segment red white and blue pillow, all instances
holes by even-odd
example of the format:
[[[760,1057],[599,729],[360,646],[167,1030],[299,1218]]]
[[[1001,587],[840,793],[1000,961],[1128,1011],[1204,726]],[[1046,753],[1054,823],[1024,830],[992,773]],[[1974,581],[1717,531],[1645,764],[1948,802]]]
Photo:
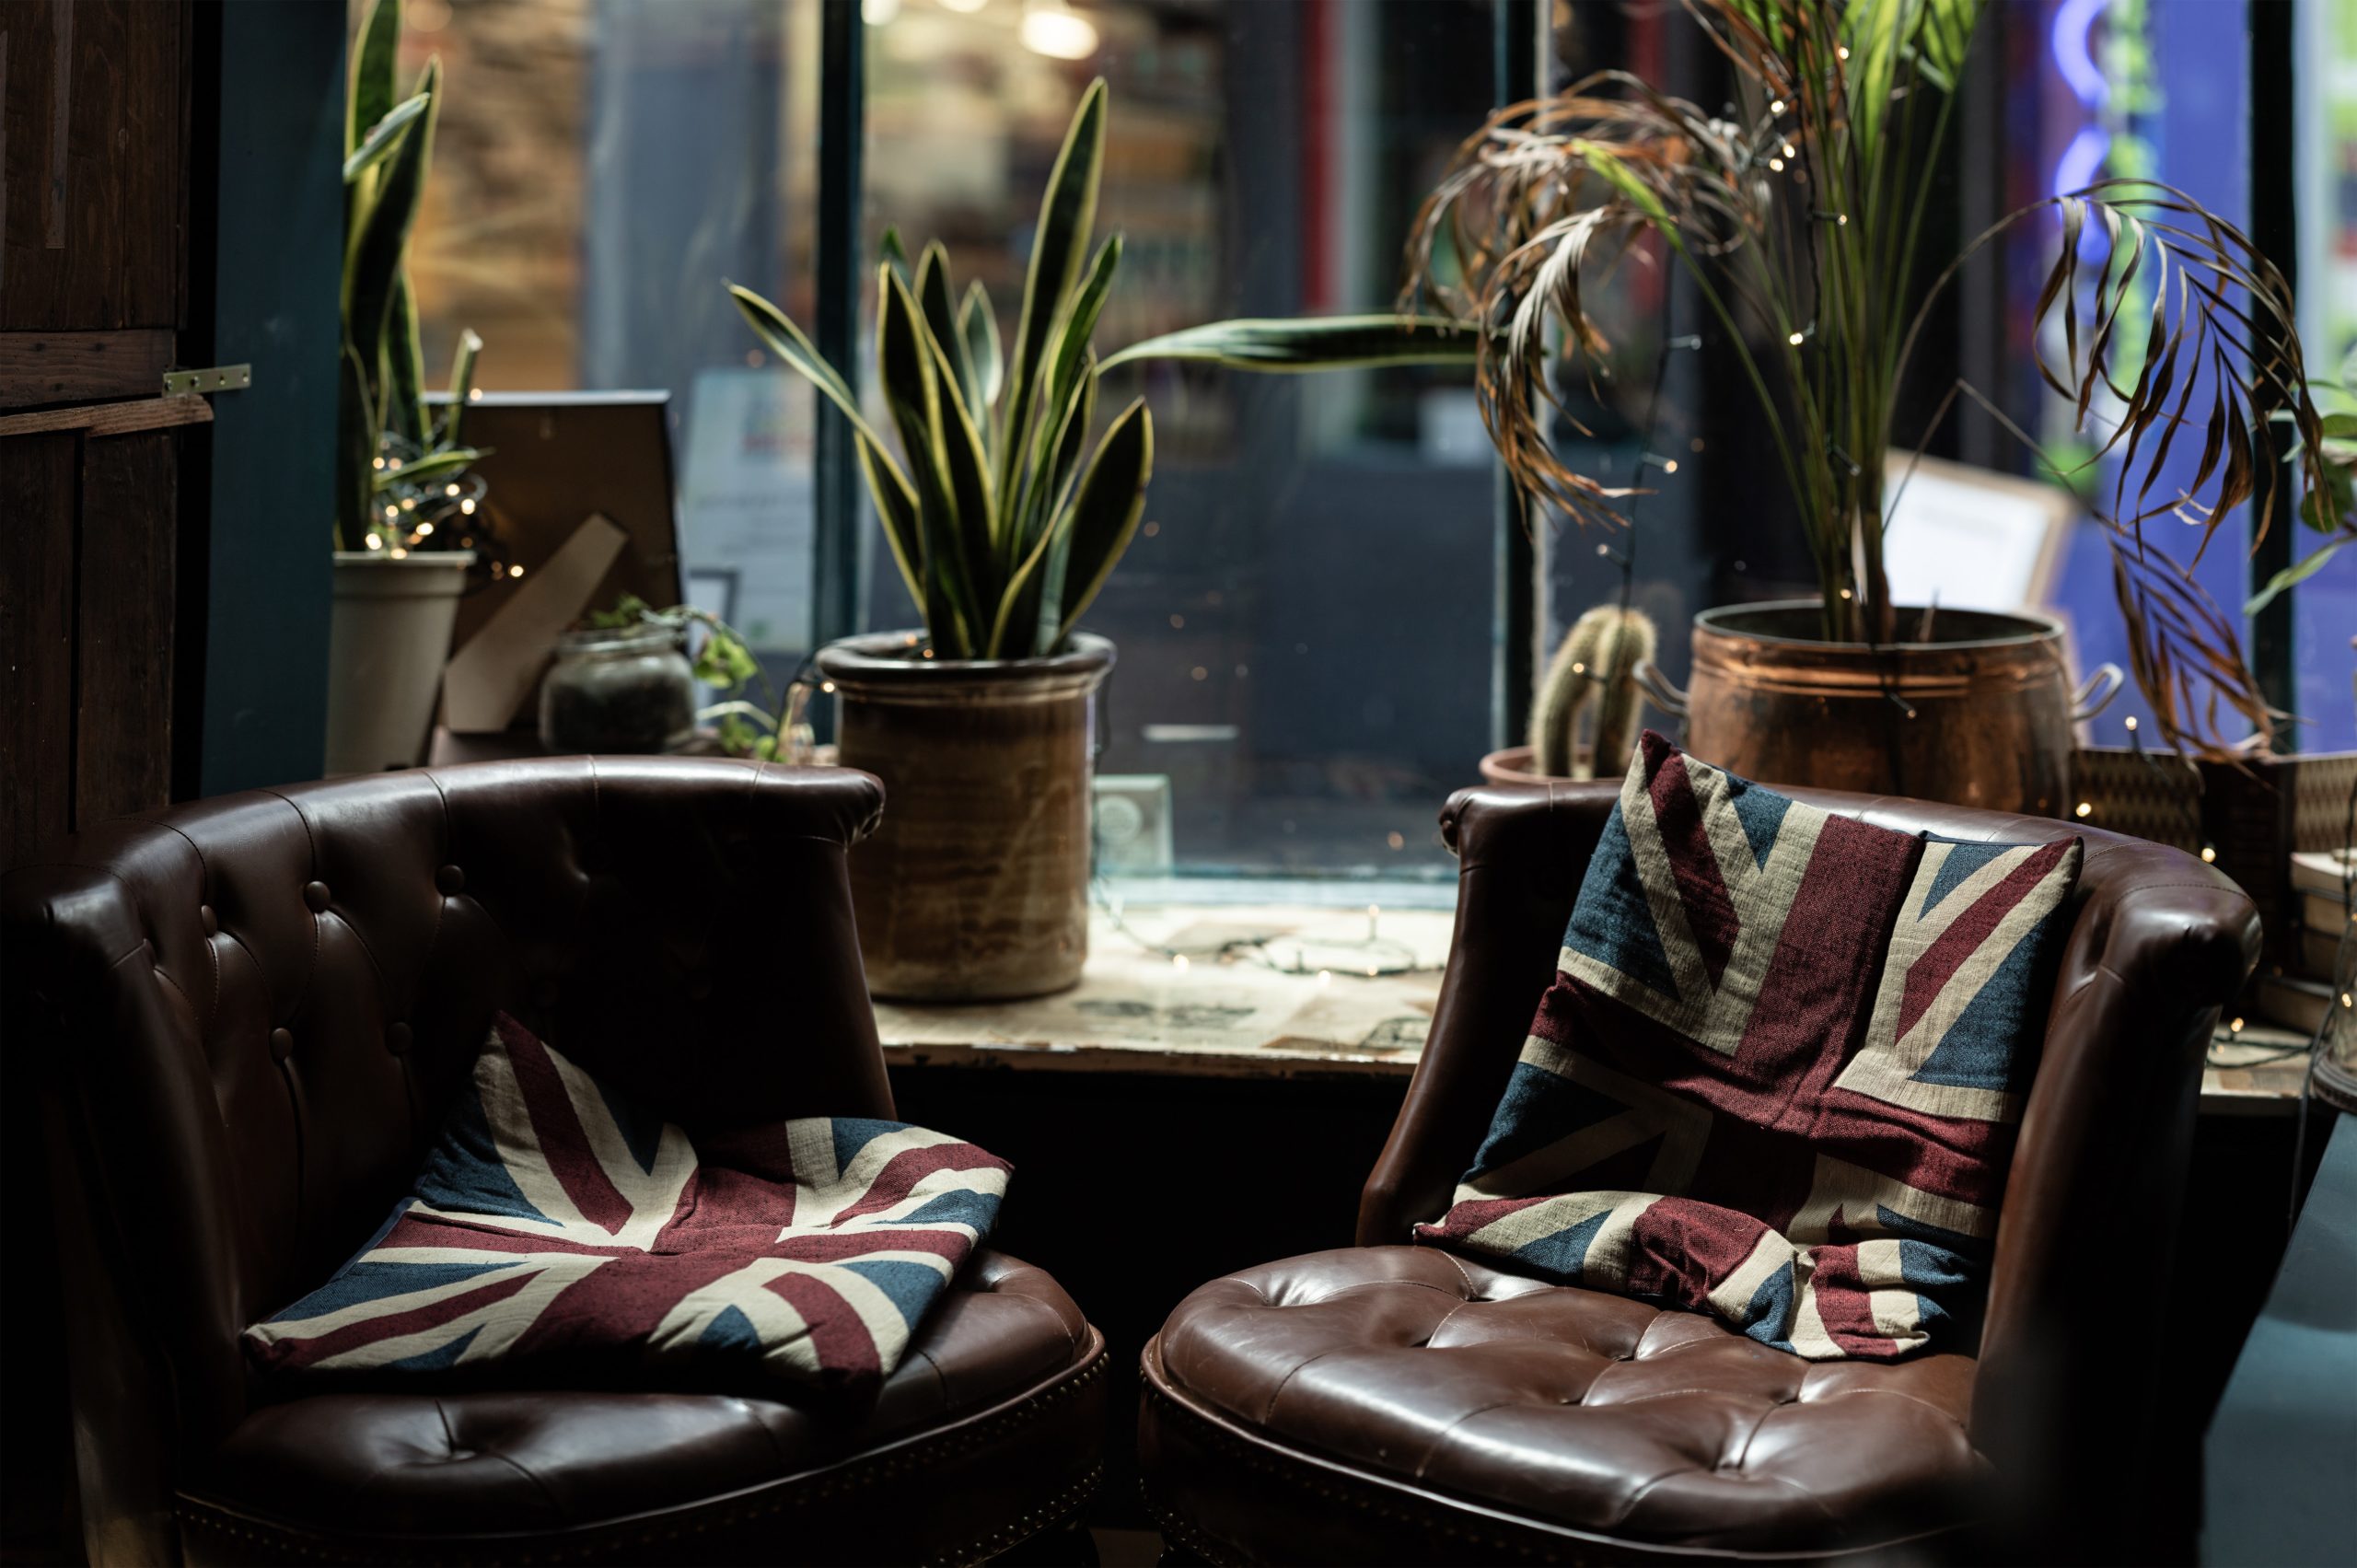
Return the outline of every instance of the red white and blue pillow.
[[[1515,1262],[1552,1279],[1712,1313],[1752,1338],[1811,1359],[1891,1359],[1926,1347],[1968,1348],[1976,1341],[1997,1215],[2082,847],[2075,836],[2037,845],[1968,842],[1897,832],[1809,807],[1687,757],[1648,731],[1593,854],[1546,994],[1487,1137],[1441,1220],[1416,1227],[1419,1239]]]
[[[408,1197],[381,1231],[327,1283],[243,1335],[250,1360],[269,1373],[323,1376],[428,1374],[515,1364],[621,1365],[748,1373],[779,1382],[858,1390],[897,1367],[923,1317],[992,1227],[1012,1167],[971,1144],[926,1130],[878,1120],[805,1118],[695,1138],[630,1103],[504,1014],[497,1018],[462,1097]]]

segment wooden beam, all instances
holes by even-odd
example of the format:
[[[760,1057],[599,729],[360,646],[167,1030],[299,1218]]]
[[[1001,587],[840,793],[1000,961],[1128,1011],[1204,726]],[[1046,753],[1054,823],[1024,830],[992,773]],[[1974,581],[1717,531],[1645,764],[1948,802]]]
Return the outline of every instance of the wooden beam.
[[[214,412],[205,396],[191,393],[123,401],[79,405],[12,415],[0,415],[0,437],[76,430],[92,438],[212,422]]]
[[[0,331],[0,408],[24,408],[60,403],[155,397],[160,392],[163,372],[173,364],[176,333],[167,327],[91,331]]]

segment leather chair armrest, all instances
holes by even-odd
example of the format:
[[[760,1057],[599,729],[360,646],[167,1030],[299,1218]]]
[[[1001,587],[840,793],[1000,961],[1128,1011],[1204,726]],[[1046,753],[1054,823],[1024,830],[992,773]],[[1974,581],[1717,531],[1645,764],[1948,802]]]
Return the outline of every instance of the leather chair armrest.
[[[1361,1246],[1406,1241],[1410,1225],[1438,1217],[1483,1136],[1525,1040],[1538,1000],[1553,978],[1562,935],[1590,854],[1620,791],[1617,781],[1473,787],[1453,794],[1440,816],[1445,839],[1459,857],[1460,881],[1451,958],[1423,1051],[1389,1139],[1363,1191],[1356,1235]]]

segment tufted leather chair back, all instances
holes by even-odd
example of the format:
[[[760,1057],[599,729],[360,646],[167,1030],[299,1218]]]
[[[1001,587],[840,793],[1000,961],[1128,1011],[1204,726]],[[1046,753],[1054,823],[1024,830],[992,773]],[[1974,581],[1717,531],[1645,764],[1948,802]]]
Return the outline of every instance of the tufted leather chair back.
[[[2240,990],[2258,957],[2259,928],[2250,900],[2215,869],[2171,848],[2074,824],[1909,800],[1794,788],[1794,797],[1894,830],[1985,842],[2036,842],[2075,832],[2086,842],[2084,862],[2002,1214],[1974,1400],[1974,1441],[2016,1478],[2025,1511],[2053,1514],[2134,1474],[2119,1438],[2155,1394],[2168,1273],[2199,1099],[2202,1059],[2221,1010]],[[1460,890],[1452,957],[1427,1044],[1390,1139],[1364,1191],[1357,1237],[1363,1245],[1404,1240],[1411,1224],[1439,1215],[1487,1128],[1555,965],[1563,927],[1620,785],[1600,782],[1460,790],[1442,814],[1444,834],[1460,859]],[[2051,1517],[2024,1526],[2055,1540]]]
[[[315,1285],[379,1225],[405,1187],[498,1008],[507,1008],[581,1063],[676,1119],[711,1124],[805,1114],[891,1115],[849,905],[844,854],[878,819],[882,786],[865,774],[708,760],[577,758],[412,771],[221,798],[105,825],[10,873],[0,889],[9,1050],[39,1059],[58,1192],[78,1423],[94,1435],[82,1462],[158,1471],[206,1452],[248,1407],[238,1331]],[[157,1476],[114,1475],[99,1487],[152,1493]]]

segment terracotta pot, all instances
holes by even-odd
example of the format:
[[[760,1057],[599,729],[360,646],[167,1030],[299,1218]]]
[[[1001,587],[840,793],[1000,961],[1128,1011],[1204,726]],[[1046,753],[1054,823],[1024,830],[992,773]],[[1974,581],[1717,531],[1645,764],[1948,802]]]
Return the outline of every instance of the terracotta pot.
[[[836,690],[841,764],[876,773],[888,791],[880,828],[849,857],[856,919],[870,989],[879,998],[938,1002],[1012,999],[1057,992],[1077,983],[1086,952],[1094,724],[1097,694],[1114,661],[1113,646],[1103,638],[1075,633],[1069,654],[1014,662],[923,659],[913,634],[895,632],[847,639],[819,651],[816,663]]]
[[[2044,615],[1942,610],[1934,615],[1935,642],[1876,646],[1820,641],[1817,600],[1788,600],[1710,610],[1695,617],[1690,691],[1678,692],[1651,666],[1641,667],[1638,679],[1655,703],[1686,718],[1686,748],[1699,758],[1763,783],[1805,785],[1910,796],[1998,810],[2067,815],[2074,724],[2099,712],[2122,682],[2119,667],[2106,663],[2075,695],[2071,690],[2060,621]],[[1922,611],[1901,608],[1899,623],[1912,626]]]
[[[1486,753],[1480,761],[1479,771],[1485,783],[1514,784],[1562,781],[1566,776],[1548,774],[1538,770],[1534,759],[1534,749],[1528,746],[1517,746]],[[1585,745],[1582,742],[1578,755],[1584,763]]]

